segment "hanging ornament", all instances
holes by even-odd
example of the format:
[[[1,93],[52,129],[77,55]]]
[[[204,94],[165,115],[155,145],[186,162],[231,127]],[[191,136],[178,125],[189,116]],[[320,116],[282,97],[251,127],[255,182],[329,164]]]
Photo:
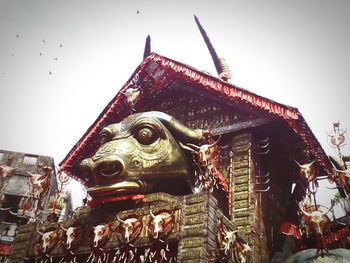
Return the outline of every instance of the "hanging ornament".
[[[329,133],[327,133],[328,137],[328,142],[330,146],[335,148],[339,148],[345,145],[347,139],[346,130],[340,129],[340,122],[338,121],[337,123],[333,123],[333,131],[332,131]]]
[[[71,179],[71,177],[64,171],[62,171],[58,173],[57,177],[59,184],[60,182],[60,187],[59,191],[61,192],[62,191],[64,186],[70,183]]]

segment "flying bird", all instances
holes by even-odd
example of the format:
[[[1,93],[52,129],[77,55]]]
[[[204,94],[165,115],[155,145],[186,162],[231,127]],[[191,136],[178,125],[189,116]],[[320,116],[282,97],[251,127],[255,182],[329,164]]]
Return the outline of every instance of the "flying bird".
[[[47,42],[44,40],[41,41],[45,44]]]
[[[61,45],[60,43],[60,47],[63,47],[62,43]]]
[[[42,53],[39,53],[39,56],[42,56]]]
[[[16,34],[16,37],[19,38],[19,34]]]
[[[58,59],[58,57],[56,57],[53,59],[57,61]]]
[[[52,75],[52,73],[53,72],[49,71],[49,74]]]
[[[139,14],[140,12],[141,11],[137,10],[136,14]]]

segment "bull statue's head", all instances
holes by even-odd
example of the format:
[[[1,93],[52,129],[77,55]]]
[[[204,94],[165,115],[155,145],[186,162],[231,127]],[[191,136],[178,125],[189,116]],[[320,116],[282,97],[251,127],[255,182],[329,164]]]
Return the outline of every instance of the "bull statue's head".
[[[140,194],[160,191],[172,193],[174,189],[172,181],[177,183],[177,189],[185,188],[180,183],[187,184],[189,169],[185,156],[177,142],[181,141],[184,143],[197,143],[205,138],[206,131],[202,130],[195,130],[186,127],[172,117],[164,113],[155,111],[139,113],[130,115],[119,123],[111,124],[103,128],[100,134],[101,138],[101,145],[93,156],[82,161],[81,166],[83,175],[89,179],[88,186],[88,192],[91,197],[121,196],[133,194]]]

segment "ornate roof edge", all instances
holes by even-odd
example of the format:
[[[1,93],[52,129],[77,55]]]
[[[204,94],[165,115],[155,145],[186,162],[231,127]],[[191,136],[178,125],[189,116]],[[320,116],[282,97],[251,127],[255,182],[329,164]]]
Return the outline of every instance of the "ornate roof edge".
[[[142,62],[133,73],[129,79],[104,109],[93,123],[60,163],[60,171],[65,170],[73,177],[81,181],[79,178],[70,171],[70,167],[72,167],[76,158],[81,155],[88,143],[107,122],[107,120],[117,109],[123,105],[125,96],[123,94],[127,89],[133,86],[140,75],[148,74],[149,75],[154,74],[151,64],[155,64],[169,77],[160,77],[156,79],[151,88],[153,95],[159,93],[168,83],[170,79],[176,79],[193,84],[200,89],[208,91],[234,102],[246,104],[258,110],[261,110],[274,116],[285,120],[295,133],[299,135],[309,150],[315,157],[317,161],[329,175],[332,171],[332,166],[326,154],[301,114],[298,109],[274,101],[258,95],[242,88],[237,87],[230,83],[223,81],[216,77],[187,65],[165,57],[153,52],[142,61]],[[120,113],[120,117],[126,113]]]

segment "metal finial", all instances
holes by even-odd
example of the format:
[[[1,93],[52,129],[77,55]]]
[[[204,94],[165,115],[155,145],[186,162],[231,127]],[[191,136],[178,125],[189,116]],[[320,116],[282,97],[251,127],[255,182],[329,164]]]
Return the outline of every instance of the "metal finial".
[[[150,55],[151,51],[151,39],[149,34],[146,39],[145,47],[144,52],[143,58],[145,59],[146,57]]]

